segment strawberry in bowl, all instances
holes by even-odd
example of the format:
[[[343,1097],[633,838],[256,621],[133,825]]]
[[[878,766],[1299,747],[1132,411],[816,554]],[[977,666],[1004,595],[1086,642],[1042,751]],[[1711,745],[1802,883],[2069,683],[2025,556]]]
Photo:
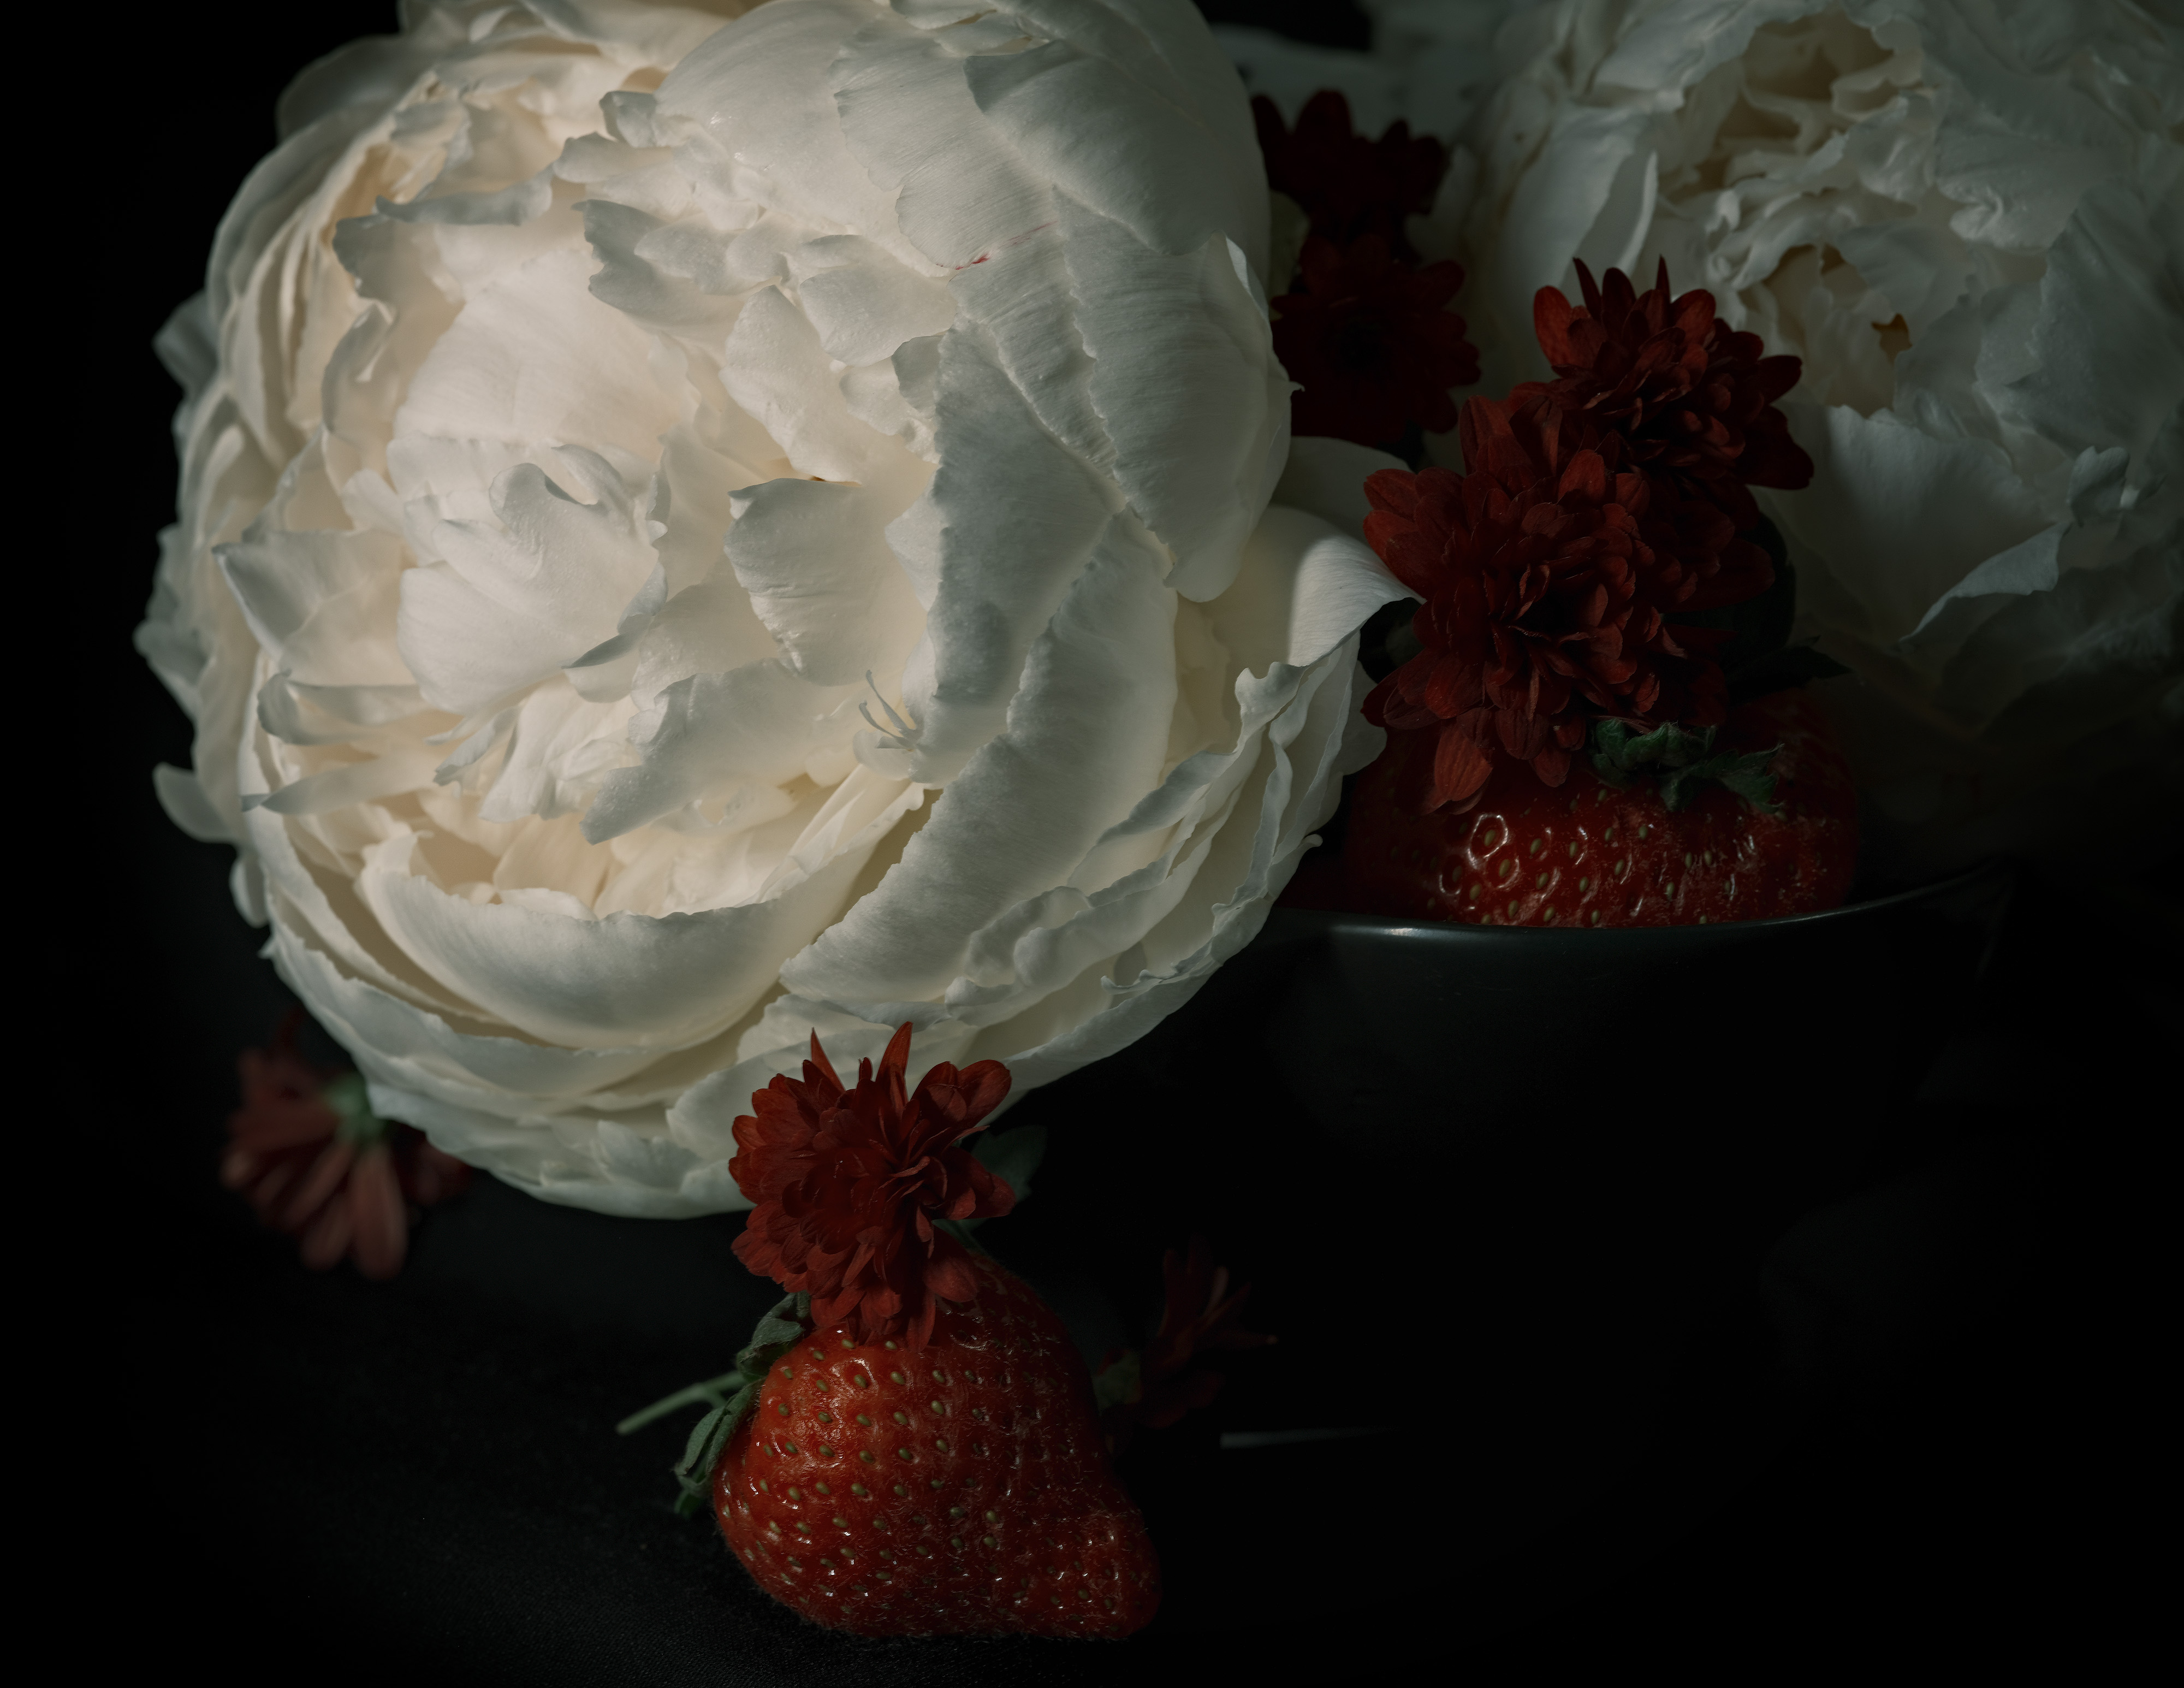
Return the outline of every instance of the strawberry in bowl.
[[[1535,328],[1557,379],[1467,402],[1459,421],[1465,472],[1383,471],[1368,478],[1364,538],[1421,602],[1409,629],[1411,655],[1381,681],[1365,707],[1390,743],[1353,790],[1343,854],[1349,906],[1383,916],[1522,926],[1653,926],[1758,919],[1834,907],[1847,896],[1857,855],[1856,799],[1843,754],[1819,705],[1795,687],[1838,668],[1818,652],[1789,644],[1796,588],[1786,554],[1748,487],[1803,486],[1812,471],[1773,401],[1797,381],[1797,359],[1764,356],[1758,336],[1724,330],[1704,289],[1671,298],[1665,273],[1642,295],[1616,270],[1600,287],[1580,263],[1584,308],[1544,287],[1535,299]]]
[[[1399,735],[1357,784],[1342,861],[1359,911],[1515,927],[1637,927],[1762,919],[1832,908],[1845,900],[1857,859],[1857,802],[1846,760],[1824,712],[1809,693],[1791,689],[1738,705],[1709,746],[1657,778],[1645,762],[1604,773],[1588,765],[1575,767],[1561,787],[1547,787],[1524,764],[1504,763],[1487,779],[1474,809],[1419,811],[1404,801],[1405,791],[1422,783],[1432,743],[1423,735]]]

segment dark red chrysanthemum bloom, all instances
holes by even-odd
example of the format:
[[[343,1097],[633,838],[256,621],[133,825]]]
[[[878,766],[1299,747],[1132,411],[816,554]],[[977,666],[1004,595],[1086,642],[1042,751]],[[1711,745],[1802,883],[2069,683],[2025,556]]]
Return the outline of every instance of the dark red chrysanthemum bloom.
[[[1663,619],[1660,599],[1676,596],[1678,563],[1658,554],[1646,536],[1649,480],[1624,462],[1617,435],[1572,451],[1551,410],[1541,419],[1482,398],[1463,406],[1461,437],[1467,472],[1382,471],[1368,478],[1365,537],[1396,576],[1424,601],[1412,624],[1424,649],[1377,686],[1365,705],[1368,719],[1395,730],[1434,728],[1439,734],[1429,788],[1412,794],[1420,809],[1474,805],[1498,752],[1529,762],[1547,785],[1560,786],[1595,717],[1610,716],[1649,725],[1669,720],[1700,728],[1724,719],[1726,689],[1713,651],[1726,633],[1674,626]]]
[[[1252,108],[1269,187],[1295,200],[1309,218],[1312,232],[1343,246],[1366,234],[1378,234],[1400,259],[1414,257],[1403,228],[1407,215],[1428,212],[1448,161],[1446,148],[1434,136],[1412,136],[1406,121],[1397,120],[1376,142],[1355,134],[1346,99],[1340,92],[1323,90],[1315,93],[1300,111],[1295,130],[1288,130],[1273,103],[1263,95],[1254,97]]]
[[[870,1061],[861,1061],[855,1089],[845,1089],[814,1035],[801,1081],[781,1075],[753,1096],[754,1114],[733,1122],[738,1152],[729,1172],[754,1206],[734,1251],[749,1269],[812,1296],[811,1316],[822,1328],[855,1316],[863,1341],[904,1334],[921,1346],[931,1332],[940,1300],[967,1303],[977,1296],[977,1281],[963,1245],[933,1223],[997,1217],[1011,1211],[1015,1193],[961,1145],[1006,1098],[1011,1079],[1001,1062],[983,1060],[961,1070],[939,1062],[908,1093],[904,1084],[912,1028],[906,1022],[890,1039],[876,1073]]]
[[[1755,528],[1760,515],[1747,487],[1797,489],[1810,484],[1814,463],[1788,433],[1786,419],[1775,404],[1798,380],[1802,361],[1794,355],[1766,356],[1759,335],[1730,330],[1718,320],[1713,295],[1696,288],[1671,300],[1664,259],[1653,289],[1640,295],[1623,271],[1611,269],[1599,286],[1582,261],[1576,265],[1585,304],[1577,309],[1555,287],[1542,287],[1535,298],[1535,335],[1557,377],[1552,383],[1524,383],[1513,391],[1510,401],[1520,409],[1546,400],[1568,413],[1592,433],[1621,433],[1630,461],[1656,479],[1669,479],[1683,503],[1712,500],[1729,516],[1737,533]]]
[[[1244,1351],[1273,1344],[1277,1338],[1242,1329],[1240,1320],[1251,1290],[1247,1284],[1231,1288],[1228,1268],[1214,1265],[1210,1245],[1202,1236],[1192,1236],[1187,1255],[1169,1249],[1163,1256],[1164,1301],[1160,1326],[1144,1352],[1118,1348],[1104,1358],[1094,1387],[1102,1404],[1101,1422],[1111,1447],[1119,1452],[1137,1427],[1165,1428],[1213,1401],[1226,1380],[1222,1373],[1206,1368],[1203,1359],[1212,1352]]]
[[[291,1016],[266,1050],[248,1050],[238,1058],[243,1104],[229,1119],[230,1145],[220,1167],[223,1184],[244,1195],[264,1222],[300,1240],[299,1257],[312,1270],[324,1270],[350,1256],[366,1278],[386,1279],[398,1273],[405,1257],[411,1208],[432,1206],[465,1188],[471,1170],[428,1142],[413,1128],[372,1114],[359,1074],[320,1070],[296,1050],[297,1016]]]
[[[1431,433],[1454,426],[1457,411],[1449,389],[1479,380],[1478,354],[1465,337],[1465,320],[1446,308],[1462,285],[1463,271],[1451,260],[1417,269],[1396,262],[1382,237],[1367,234],[1344,249],[1315,236],[1306,241],[1301,260],[1302,290],[1274,300],[1273,343],[1277,356],[1303,390],[1293,396],[1292,429],[1298,435],[1329,436],[1375,447],[1398,440],[1413,421]]]

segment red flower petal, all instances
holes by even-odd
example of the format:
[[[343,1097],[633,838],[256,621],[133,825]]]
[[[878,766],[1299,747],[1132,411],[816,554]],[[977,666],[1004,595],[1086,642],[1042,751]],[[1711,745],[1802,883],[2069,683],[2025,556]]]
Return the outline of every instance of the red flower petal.
[[[1376,446],[1398,440],[1413,422],[1429,432],[1444,432],[1457,421],[1450,390],[1479,380],[1478,354],[1466,337],[1463,320],[1444,309],[1462,286],[1462,270],[1446,260],[1417,270],[1395,261],[1385,237],[1368,232],[1343,248],[1315,235],[1306,239],[1301,261],[1303,290],[1275,299],[1273,332],[1276,355],[1303,390],[1295,397],[1291,426],[1297,434],[1335,437]]]
[[[398,1274],[405,1257],[408,1228],[406,1212],[390,1150],[383,1145],[358,1158],[348,1181],[348,1200],[354,1234],[350,1248],[364,1276],[380,1281]]]
[[[854,1317],[868,1340],[905,1334],[917,1343],[930,1331],[939,1299],[970,1300],[978,1288],[960,1244],[934,1223],[995,1217],[1012,1207],[1015,1192],[972,1156],[962,1143],[1005,1099],[1011,1082],[1005,1066],[988,1060],[963,1069],[937,1063],[911,1092],[905,1087],[913,1028],[906,1022],[893,1035],[878,1067],[861,1061],[856,1086],[845,1090],[816,1040],[801,1080],[779,1076],[753,1097],[753,1111],[733,1123],[738,1151],[730,1173],[754,1205],[734,1251],[749,1268],[813,1296],[814,1315],[827,1323]]]

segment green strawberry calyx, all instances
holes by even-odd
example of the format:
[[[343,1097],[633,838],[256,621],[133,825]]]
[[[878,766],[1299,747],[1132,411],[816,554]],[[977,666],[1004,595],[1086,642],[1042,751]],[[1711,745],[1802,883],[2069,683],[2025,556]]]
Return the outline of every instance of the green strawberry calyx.
[[[1769,768],[1780,745],[1753,752],[1714,751],[1715,727],[1691,731],[1670,722],[1642,732],[1620,719],[1596,721],[1591,733],[1591,761],[1602,780],[1620,788],[1641,777],[1655,778],[1664,807],[1673,813],[1689,805],[1704,783],[1717,783],[1744,799],[1752,807],[1770,815],[1780,815],[1782,806],[1774,799],[1777,777]]]
[[[750,1341],[736,1357],[734,1371],[688,1386],[621,1420],[616,1433],[626,1435],[683,1407],[704,1403],[710,1408],[691,1430],[682,1457],[673,1468],[682,1492],[675,1505],[678,1516],[689,1516],[710,1503],[711,1474],[738,1424],[755,1403],[760,1389],[776,1361],[811,1329],[810,1295],[802,1292],[788,1295],[758,1320]]]

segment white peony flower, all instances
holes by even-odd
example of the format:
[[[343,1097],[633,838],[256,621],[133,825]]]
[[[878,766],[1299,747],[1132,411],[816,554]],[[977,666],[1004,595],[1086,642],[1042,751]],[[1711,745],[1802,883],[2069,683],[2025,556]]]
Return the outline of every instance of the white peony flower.
[[[1124,1045],[1179,1004],[1250,938],[1378,733],[1361,723],[1355,629],[1399,588],[1355,535],[1355,485],[1381,458],[1301,451],[1281,506],[1289,385],[1271,352],[1262,283],[1268,200],[1244,94],[1187,0],[777,0],[738,19],[617,0],[421,6],[399,38],[359,44],[308,71],[283,103],[285,140],[247,182],[216,237],[206,293],[179,312],[161,347],[182,382],[181,504],[140,645],[197,722],[194,772],[159,771],[169,812],[192,833],[237,844],[237,895],[285,977],[359,1062],[377,1108],[540,1196],[615,1212],[669,1216],[736,1207],[731,1120],[819,1031],[837,1062],[878,1053],[894,1024],[916,1021],[921,1061],[1006,1058],[1021,1092]]]
[[[1479,167],[1459,207],[1435,216],[1472,277],[1459,304],[1483,353],[1485,392],[1547,374],[1530,332],[1532,294],[1544,284],[1576,292],[1572,259],[1626,270],[1645,286],[1664,256],[1674,286],[1710,288],[1727,320],[1804,359],[1803,382],[1783,405],[1818,471],[1810,490],[1759,494],[1792,546],[1806,627],[1860,677],[1835,684],[1863,780],[1899,832],[1903,867],[1932,870],[1998,846],[2067,843],[2088,782],[2110,770],[2143,783],[2149,755],[2184,716],[2178,624],[2184,589],[2184,32],[2126,0],[1556,0],[1513,14],[1496,37],[1502,84],[1465,131]],[[1388,0],[1376,48],[1393,64],[1475,44],[1484,7],[1469,0]]]

